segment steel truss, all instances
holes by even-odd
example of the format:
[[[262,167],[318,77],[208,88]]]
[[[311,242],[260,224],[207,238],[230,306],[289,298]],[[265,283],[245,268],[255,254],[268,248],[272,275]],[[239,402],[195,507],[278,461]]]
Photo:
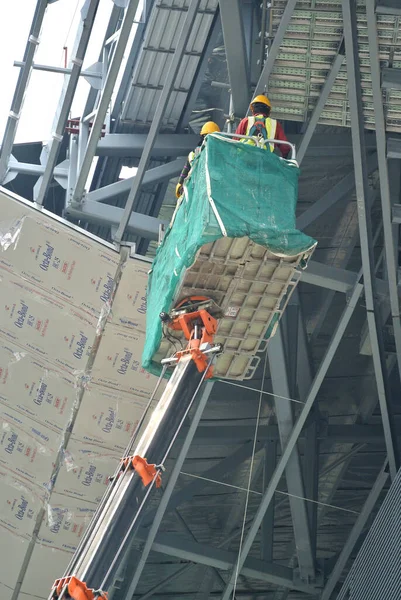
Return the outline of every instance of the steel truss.
[[[354,445],[331,469],[346,464],[365,444],[383,442],[383,431],[390,476],[393,480],[400,465],[396,425],[389,386],[389,373],[395,366],[401,374],[401,326],[398,290],[398,251],[401,210],[399,191],[392,197],[392,168],[387,159],[401,160],[401,144],[398,138],[386,138],[382,89],[399,88],[401,78],[394,68],[382,75],[379,59],[376,14],[399,15],[398,3],[391,0],[366,1],[366,6],[376,137],[365,133],[356,27],[356,2],[342,0],[344,36],[302,136],[293,136],[299,147],[298,157],[353,154],[354,168],[297,219],[298,228],[305,228],[356,190],[362,270],[358,273],[312,261],[303,275],[302,282],[327,289],[321,320],[328,313],[335,291],[345,294],[345,306],[315,377],[308,359],[308,343],[302,311],[296,296],[268,350],[278,425],[260,425],[255,450],[265,456],[256,474],[263,472],[263,495],[257,511],[246,523],[244,542],[237,556],[226,547],[242,534],[238,523],[218,548],[197,543],[184,521],[188,540],[158,531],[165,510],[172,512],[206,486],[196,479],[178,491],[174,487],[193,438],[200,444],[216,443],[216,433],[200,417],[212,390],[210,385],[204,391],[189,426],[182,431],[183,444],[158,508],[149,510],[142,524],[140,539],[145,547],[140,557],[131,549],[118,576],[125,585],[114,588],[113,599],[132,600],[150,551],[175,557],[189,562],[139,598],[145,600],[198,564],[217,570],[223,600],[231,598],[238,574],[279,586],[275,600],[286,597],[291,589],[313,594],[324,600],[331,598],[343,570],[388,479],[387,466],[382,468],[344,547],[324,583],[316,556],[316,537],[319,517],[316,506],[302,499],[319,500],[319,472],[316,459],[318,443],[328,440]],[[16,164],[11,155],[27,85],[34,65],[34,56],[49,0],[38,0],[0,153],[0,182],[7,182],[18,173],[36,174],[40,179],[35,194],[35,202],[42,205],[53,177],[63,180],[67,189],[65,216],[84,222],[113,226],[117,246],[128,231],[148,240],[158,240],[161,219],[134,211],[143,185],[166,182],[179,173],[184,157],[194,145],[198,137],[180,133],[188,123],[215,39],[219,18],[222,25],[229,76],[233,115],[236,119],[245,113],[253,91],[264,92],[298,2],[288,0],[256,83],[248,75],[255,67],[250,49],[254,41],[241,0],[220,0],[220,15],[216,19],[176,134],[160,134],[161,124],[196,15],[201,8],[201,0],[191,0],[189,6],[149,133],[117,134],[123,99],[122,85],[113,107],[109,106],[140,0],[115,3],[100,54],[101,74],[81,71],[99,0],[87,0],[83,9],[73,57],[67,71],[61,70],[66,79],[44,165]],[[362,295],[364,295],[382,425],[324,425],[314,403],[344,334]],[[314,132],[345,60],[347,71],[352,132],[327,138]],[[295,557],[287,567],[273,563],[275,496],[284,474],[287,479],[294,539],[291,549]],[[203,475],[214,480],[239,468],[251,455],[255,423],[240,427],[222,423],[217,437],[222,444],[234,440],[242,446]],[[107,160],[118,157],[140,158],[137,175],[125,181],[116,181],[87,193],[88,176],[95,155]],[[56,166],[60,145],[80,75],[96,80],[88,96],[78,135],[71,136],[69,163]],[[384,247],[384,279],[378,277],[373,251],[374,243],[370,213],[374,198],[369,188],[368,177],[379,169]],[[122,82],[126,85],[141,49],[141,38],[154,2],[147,2],[144,23],[140,24]],[[395,343],[395,359],[390,365],[382,336],[383,314],[391,317]],[[304,405],[295,420],[291,403],[278,397],[297,397]],[[260,529],[262,537],[261,558],[249,556]],[[110,206],[107,202],[120,194],[127,194],[125,209]],[[171,160],[148,170],[151,157]],[[303,462],[296,445],[302,439],[306,448]],[[378,298],[388,299],[384,309],[380,314]],[[312,467],[305,473],[304,462]],[[105,123],[106,135],[100,138]]]

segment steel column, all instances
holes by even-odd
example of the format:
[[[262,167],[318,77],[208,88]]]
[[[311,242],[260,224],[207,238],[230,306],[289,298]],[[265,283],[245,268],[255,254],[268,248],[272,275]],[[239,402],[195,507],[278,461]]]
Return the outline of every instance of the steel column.
[[[100,136],[120,67],[138,6],[140,0],[129,0],[121,26],[113,55],[100,97],[99,103],[93,121],[88,141],[82,159],[73,198],[74,202],[80,202],[84,193],[85,187]]]
[[[317,521],[319,469],[319,451],[318,428],[318,416],[316,413],[311,423],[306,429],[305,434],[304,467],[303,471],[304,475],[305,497],[311,501],[307,503],[307,509],[312,551],[314,557],[316,557],[317,531]]]
[[[376,301],[376,285],[374,275],[374,263],[370,211],[368,207],[368,195],[369,191],[364,140],[364,124],[357,35],[356,4],[350,0],[342,0],[344,32],[348,81],[348,91],[350,110],[357,201],[364,285],[368,324],[373,355],[374,368],[389,461],[391,477],[394,478],[398,469],[399,461],[396,438],[392,422],[390,393],[387,378],[387,370],[382,335],[382,327]]]
[[[273,550],[274,546],[274,501],[273,501],[266,512],[261,527],[261,559],[267,562],[273,562],[273,558],[274,554]],[[277,441],[270,441],[265,444],[264,455],[263,488],[264,491],[266,489],[276,466],[277,452]]]
[[[66,198],[65,206],[69,206],[71,202],[76,182],[78,167],[78,141],[76,135],[71,135],[69,145],[69,163],[67,183]]]
[[[355,545],[361,534],[388,479],[387,464],[387,459],[384,466],[381,470],[350,533],[346,542],[339,556],[327,582],[321,596],[320,600],[329,600],[348,560],[350,557]]]
[[[7,173],[8,165],[17,130],[25,95],[32,69],[32,66],[37,47],[40,42],[39,38],[44,18],[48,3],[48,0],[38,0],[37,2],[23,59],[24,65],[21,69],[18,78],[2,142],[0,153],[0,181],[2,183]]]
[[[289,499],[296,547],[301,576],[306,582],[315,579],[315,563],[312,548],[307,509],[305,501],[298,498],[305,498],[304,486],[300,458],[296,444],[286,466],[286,472],[287,488],[290,495]],[[291,397],[286,367],[286,361],[281,324],[279,324],[276,333],[269,343],[268,348],[268,354],[273,393],[281,397],[275,401],[275,409],[279,432],[282,451],[285,447],[294,425],[294,420],[291,401],[284,399]]]
[[[245,37],[242,13],[241,0],[219,0],[220,11],[229,77],[231,89],[231,94],[234,112],[238,116],[244,116],[247,112],[249,104],[249,98],[250,80],[249,73],[250,71],[245,42]]]
[[[389,295],[399,373],[401,377],[401,331],[400,310],[397,285],[398,273],[398,257],[395,252],[396,245],[398,255],[398,240],[393,239],[392,214],[388,168],[386,153],[386,125],[384,116],[383,101],[380,83],[380,70],[378,40],[375,8],[373,3],[367,2],[366,6],[371,73],[372,77],[372,87],[375,118],[378,163],[379,169],[382,212],[387,271],[388,275]]]
[[[52,134],[52,138],[48,152],[45,171],[43,175],[38,193],[35,199],[36,203],[42,205],[50,183],[59,152],[60,147],[77,86],[80,78],[83,61],[85,57],[100,0],[87,0],[81,12],[81,23],[75,55],[71,60],[71,73],[68,77],[68,83],[64,85],[57,111],[58,115]]]
[[[156,510],[154,518],[145,543],[142,549],[140,559],[131,572],[132,579],[126,594],[124,600],[131,600],[135,591],[159,528],[164,515],[166,511],[176,483],[185,460],[199,423],[213,387],[213,383],[210,382],[205,384],[195,411],[192,417],[191,424],[179,453],[175,461],[164,492],[161,500]]]
[[[137,173],[127,200],[122,218],[115,236],[116,243],[120,243],[122,239],[127,225],[130,219],[134,205],[139,195],[142,183],[148,163],[150,159],[150,155],[163,119],[167,104],[172,92],[174,84],[189,37],[190,37],[200,4],[201,0],[192,0],[187,13],[166,78],[159,99],[142,155],[139,162]]]
[[[335,332],[327,349],[298,419],[294,427],[275,470],[268,487],[264,494],[260,505],[248,533],[240,550],[236,567],[231,574],[230,579],[222,596],[222,600],[228,600],[233,590],[236,578],[236,572],[241,573],[247,557],[263,520],[265,513],[271,502],[280,480],[284,472],[290,457],[316,398],[321,385],[330,365],[349,322],[362,292],[363,286],[357,283],[339,322]]]

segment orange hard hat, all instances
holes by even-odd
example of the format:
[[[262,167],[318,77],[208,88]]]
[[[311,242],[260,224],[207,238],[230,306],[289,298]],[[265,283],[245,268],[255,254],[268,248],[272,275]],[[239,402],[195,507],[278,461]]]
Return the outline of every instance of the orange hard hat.
[[[221,131],[219,126],[215,122],[211,121],[204,123],[200,133],[202,135],[206,135],[210,133],[220,132]]]
[[[264,104],[270,108],[272,107],[271,103],[268,97],[262,94],[259,94],[261,95],[257,95],[253,100],[252,99],[251,106],[256,103],[260,103]]]

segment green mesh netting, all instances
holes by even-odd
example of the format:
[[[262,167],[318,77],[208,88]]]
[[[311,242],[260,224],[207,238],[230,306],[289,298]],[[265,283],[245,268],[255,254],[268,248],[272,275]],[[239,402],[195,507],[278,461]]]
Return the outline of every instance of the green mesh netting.
[[[160,365],[152,360],[160,345],[162,337],[162,326],[158,314],[171,311],[174,298],[187,269],[194,263],[198,251],[202,246],[226,235],[231,238],[248,237],[255,242],[266,247],[275,255],[294,256],[308,252],[317,242],[296,229],[295,222],[299,169],[270,152],[250,145],[230,141],[216,135],[208,135],[203,150],[196,158],[189,178],[186,183],[185,195],[177,209],[163,241],[157,251],[148,281],[146,339],[142,358],[143,368],[155,374],[160,374]]]

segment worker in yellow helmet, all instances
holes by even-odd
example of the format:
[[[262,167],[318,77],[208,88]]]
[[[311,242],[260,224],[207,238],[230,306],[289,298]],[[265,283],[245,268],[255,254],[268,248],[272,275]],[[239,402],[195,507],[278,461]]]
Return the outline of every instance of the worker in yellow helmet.
[[[176,197],[178,198],[182,195],[183,191],[183,184],[189,173],[191,169],[193,161],[197,155],[201,152],[203,142],[206,136],[210,133],[215,133],[221,131],[218,125],[214,121],[209,121],[204,124],[202,128],[200,133],[201,137],[197,147],[189,153],[187,161],[182,171],[178,182],[176,186]]]
[[[280,123],[270,117],[271,107],[271,103],[268,97],[262,94],[256,96],[252,101],[250,106],[252,115],[241,120],[236,130],[237,134],[255,137],[260,137],[266,139],[274,139],[282,141],[288,141]],[[274,144],[269,144],[272,153],[276,147],[279,149],[283,157],[287,158],[291,147],[283,144]],[[245,143],[253,143],[248,140],[244,140]]]

